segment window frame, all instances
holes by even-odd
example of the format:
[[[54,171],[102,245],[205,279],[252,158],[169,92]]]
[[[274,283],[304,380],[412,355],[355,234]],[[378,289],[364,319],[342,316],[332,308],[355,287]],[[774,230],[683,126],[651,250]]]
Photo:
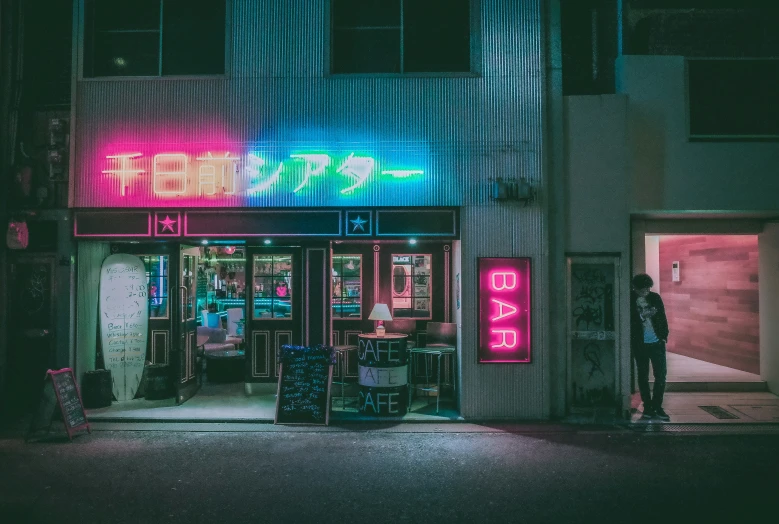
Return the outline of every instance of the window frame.
[[[335,0],[327,0],[328,29],[325,33],[324,51],[323,56],[324,76],[331,78],[374,78],[378,77],[395,78],[476,78],[482,77],[481,66],[482,62],[481,57],[482,50],[481,41],[481,0],[469,0],[470,39],[469,37],[470,52],[469,61],[471,71],[455,72],[402,72],[396,73],[386,72],[364,73],[337,73],[333,71],[333,57],[334,7]],[[403,64],[403,55],[404,51],[402,34],[403,28],[403,21],[401,17],[401,68]],[[401,0],[401,11],[403,1]]]
[[[149,302],[149,320],[166,320],[170,318],[170,255],[166,254],[138,254],[137,256],[143,261],[146,269],[147,285],[147,294],[148,292],[147,302]],[[164,289],[164,296],[162,293],[163,289],[160,289],[160,295],[158,298],[165,301],[165,312],[164,316],[152,316],[151,310],[152,306],[151,301],[153,298],[151,295],[151,283],[153,278],[164,279],[165,284]],[[152,256],[160,259],[164,257],[167,259],[164,264],[165,274],[152,275],[149,270]],[[146,266],[147,260],[150,265]]]
[[[337,277],[331,276],[331,282],[335,277],[341,282],[341,293],[338,297],[334,296],[331,289],[331,313],[333,321],[363,320],[364,316],[363,300],[364,298],[363,262],[363,255],[358,253],[354,254],[344,253],[331,254],[331,262],[332,268],[335,268],[335,259],[339,257],[343,259],[347,257],[356,258],[360,260],[359,278],[360,293],[359,298],[359,316],[353,317],[335,316],[335,309],[336,307],[335,300],[338,300],[338,305],[341,309],[340,311],[343,315],[343,300],[345,296],[343,293],[344,289],[344,277],[342,273]],[[340,266],[343,267],[343,261]]]
[[[294,313],[294,302],[297,291],[291,287],[294,273],[294,254],[277,251],[266,253],[253,253],[251,260],[251,276],[252,280],[251,289],[251,319],[253,322],[286,321],[296,320]],[[257,297],[255,289],[257,278],[270,278],[272,281],[277,276],[290,278],[288,302],[289,300],[290,313],[289,317],[255,317],[255,301],[259,298],[267,298],[271,299],[270,310],[272,316],[275,311],[276,304],[282,303],[282,298],[275,295],[275,281],[270,297]],[[289,275],[275,275],[274,270],[277,256],[279,259],[289,257],[290,271]],[[256,267],[257,259],[261,257],[268,257],[271,261],[271,275],[264,274],[256,275]]]
[[[78,11],[74,15],[74,24],[78,23],[77,42],[77,66],[76,75],[78,81],[93,82],[118,81],[130,81],[134,80],[143,81],[154,79],[159,80],[165,80],[212,79],[217,80],[231,77],[232,39],[232,6],[233,0],[225,0],[225,18],[224,73],[206,74],[167,75],[162,75],[162,45],[164,24],[162,13],[164,0],[160,0],[160,7],[159,54],[158,75],[108,76],[85,76],[84,66],[86,59],[86,4],[88,0],[78,0],[76,7]]]
[[[392,252],[390,256],[390,277],[391,285],[390,308],[393,319],[433,320],[433,273],[434,269],[432,252],[424,253],[416,253],[402,252],[400,253]],[[410,257],[411,273],[406,277],[410,285],[410,294],[411,308],[409,308],[412,314],[408,317],[400,316],[396,317],[395,312],[394,279],[395,257],[406,257]],[[429,260],[430,266],[429,274],[426,275],[428,291],[428,295],[420,297],[415,295],[414,288],[415,273],[414,268],[415,257],[425,257]],[[423,310],[415,310],[416,299],[428,299],[428,316],[422,317],[415,316],[414,312]],[[406,308],[397,308],[401,310]]]
[[[702,134],[692,133],[691,106],[690,62],[717,61],[776,61],[776,58],[762,57],[691,57],[684,59],[684,67],[683,74],[685,133],[689,142],[775,142],[779,141],[779,133],[773,134]]]

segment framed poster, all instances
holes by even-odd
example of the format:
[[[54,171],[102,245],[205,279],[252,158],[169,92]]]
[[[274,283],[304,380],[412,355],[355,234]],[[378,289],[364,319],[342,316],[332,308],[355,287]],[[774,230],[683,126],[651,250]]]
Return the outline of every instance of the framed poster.
[[[478,329],[479,336],[478,355],[478,363],[530,363],[531,356],[531,259],[527,257],[516,257],[512,258],[478,258],[478,286],[479,306]]]

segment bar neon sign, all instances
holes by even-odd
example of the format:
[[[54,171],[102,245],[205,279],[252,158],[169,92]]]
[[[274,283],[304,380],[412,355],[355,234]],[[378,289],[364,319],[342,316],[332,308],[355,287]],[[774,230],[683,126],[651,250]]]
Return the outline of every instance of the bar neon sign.
[[[478,359],[479,363],[529,363],[531,346],[531,321],[530,308],[531,286],[531,269],[530,258],[478,258],[479,290],[479,336]]]
[[[263,153],[251,152],[241,155],[224,150],[189,154],[182,152],[160,152],[150,155],[135,151],[117,152],[105,156],[102,175],[118,181],[118,197],[138,198],[137,183],[150,187],[155,197],[172,199],[185,197],[216,198],[237,195],[251,196],[264,193],[283,191],[286,186],[292,194],[300,194],[312,186],[323,183],[336,188],[341,195],[348,196],[363,188],[380,177],[386,179],[406,179],[425,175],[422,169],[379,168],[377,160],[372,156],[365,156],[353,152],[334,155],[327,153],[296,153],[277,161],[269,161]]]

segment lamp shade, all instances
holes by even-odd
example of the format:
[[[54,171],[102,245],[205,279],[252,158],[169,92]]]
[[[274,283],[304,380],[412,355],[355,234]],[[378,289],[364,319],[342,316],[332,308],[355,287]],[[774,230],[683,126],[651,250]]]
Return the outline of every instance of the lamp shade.
[[[369,320],[391,321],[392,317],[387,304],[378,303],[374,305],[374,306],[369,316]]]

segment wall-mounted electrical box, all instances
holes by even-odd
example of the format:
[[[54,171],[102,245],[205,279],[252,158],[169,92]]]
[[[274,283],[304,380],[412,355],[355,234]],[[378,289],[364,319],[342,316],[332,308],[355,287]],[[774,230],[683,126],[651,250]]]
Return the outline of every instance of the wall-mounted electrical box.
[[[680,280],[680,265],[679,261],[673,261],[672,264],[672,281],[675,282],[679,282]]]

